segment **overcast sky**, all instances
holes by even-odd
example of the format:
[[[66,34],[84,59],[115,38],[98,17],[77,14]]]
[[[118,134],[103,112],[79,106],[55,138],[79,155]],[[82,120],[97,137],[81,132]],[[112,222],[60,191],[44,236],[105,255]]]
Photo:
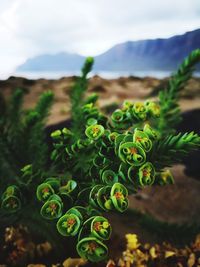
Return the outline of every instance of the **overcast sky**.
[[[74,52],[84,55],[96,55],[103,52],[115,44],[129,40],[134,40],[161,37],[168,37],[176,34],[180,34],[193,29],[200,28],[200,0],[98,0],[0,0],[0,78],[4,75],[13,72],[17,65],[21,64],[28,58],[39,54],[48,53],[55,53],[63,51]]]

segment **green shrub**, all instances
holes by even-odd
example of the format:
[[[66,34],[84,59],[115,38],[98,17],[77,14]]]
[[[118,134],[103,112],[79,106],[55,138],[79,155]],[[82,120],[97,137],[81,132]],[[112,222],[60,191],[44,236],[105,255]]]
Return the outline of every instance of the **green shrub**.
[[[22,170],[21,176],[14,172],[15,177],[9,180],[1,175],[1,185],[4,189],[1,196],[1,214],[4,222],[23,221],[32,227],[29,221],[36,220],[49,238],[49,228],[55,235],[57,228],[58,235],[77,238],[77,251],[80,256],[94,262],[106,259],[108,253],[108,249],[105,243],[110,237],[112,231],[110,223],[102,214],[110,211],[123,212],[128,208],[128,195],[133,194],[139,189],[147,186],[173,184],[173,178],[169,170],[164,169],[181,161],[186,154],[195,149],[199,148],[200,142],[200,137],[192,132],[183,134],[175,132],[174,127],[181,119],[179,106],[177,102],[179,93],[185,83],[190,77],[194,66],[200,59],[200,50],[195,50],[185,60],[178,70],[172,77],[167,87],[160,93],[158,101],[133,102],[125,101],[120,109],[115,110],[109,117],[104,114],[94,105],[97,100],[96,94],[85,99],[84,94],[87,88],[87,75],[92,68],[93,58],[88,58],[83,67],[81,76],[77,80],[71,91],[71,97],[72,125],[71,129],[58,129],[51,134],[53,141],[53,150],[51,154],[51,164],[47,171],[44,163],[48,156],[44,152],[42,139],[43,133],[43,119],[46,117],[50,101],[46,97],[52,97],[51,93],[45,93],[35,109],[23,115],[21,120],[21,108],[22,95],[21,91],[16,91],[11,101],[7,119],[8,127],[1,123],[3,130],[1,134],[1,143],[4,149],[1,158],[1,165],[9,152],[13,156],[6,144],[10,140],[14,151],[20,154],[27,165]],[[47,221],[44,227],[41,217]],[[25,142],[22,147],[20,142]],[[5,134],[7,138],[4,143]],[[22,148],[26,151],[20,152]]]

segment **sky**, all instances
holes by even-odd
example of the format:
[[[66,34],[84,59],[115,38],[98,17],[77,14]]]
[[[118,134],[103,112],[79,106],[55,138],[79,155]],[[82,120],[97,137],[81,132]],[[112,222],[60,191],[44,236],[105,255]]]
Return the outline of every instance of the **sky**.
[[[200,0],[169,0],[165,1],[161,0],[0,0],[0,78],[6,75],[13,73],[16,67],[24,62],[28,58],[47,53],[53,54],[65,51],[88,56],[89,55],[93,56],[102,53],[114,45],[125,41],[159,37],[165,38],[188,31],[200,28]]]

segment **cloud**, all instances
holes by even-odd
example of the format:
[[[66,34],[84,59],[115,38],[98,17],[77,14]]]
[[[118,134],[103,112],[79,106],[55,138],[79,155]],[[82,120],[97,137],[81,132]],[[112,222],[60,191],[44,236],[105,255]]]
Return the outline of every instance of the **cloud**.
[[[165,37],[191,30],[200,26],[200,0],[170,0],[166,1],[154,0],[83,0],[4,0],[0,0],[0,33],[1,37],[0,56],[2,64],[0,67],[0,71],[10,72],[19,64],[29,57],[44,53],[55,53],[63,51],[75,52],[86,55],[94,55],[102,52],[117,43],[129,40],[135,40],[148,38]]]

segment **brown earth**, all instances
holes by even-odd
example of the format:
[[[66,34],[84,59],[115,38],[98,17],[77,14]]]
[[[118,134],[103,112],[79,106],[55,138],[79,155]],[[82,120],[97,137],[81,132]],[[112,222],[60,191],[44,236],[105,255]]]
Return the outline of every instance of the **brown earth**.
[[[66,77],[56,80],[39,79],[37,80],[30,80],[18,77],[11,77],[4,81],[0,81],[0,89],[6,96],[10,95],[11,91],[17,88],[22,88],[26,90],[25,102],[24,104],[25,108],[33,107],[41,93],[49,89],[53,91],[55,96],[55,101],[47,124],[53,124],[64,120],[70,116],[69,112],[70,108],[69,101],[69,91],[75,80],[75,77]],[[94,76],[89,81],[89,88],[88,93],[95,92],[99,94],[99,106],[104,107],[114,103],[120,104],[123,100],[128,99],[135,101],[142,100],[152,94],[155,89],[162,87],[166,84],[166,79],[162,79],[162,80],[150,77],[140,78],[131,76],[129,77],[121,77],[117,79],[104,79],[98,76]],[[192,78],[183,92],[180,103],[182,110],[190,110],[196,108],[200,108],[200,78]]]
[[[191,225],[192,224],[196,224],[200,225],[200,181],[194,179],[185,175],[183,171],[185,166],[177,165],[172,168],[172,172],[174,176],[175,180],[175,184],[161,187],[160,186],[148,187],[139,192],[137,196],[130,196],[129,201],[130,199],[129,208],[139,211],[143,214],[152,216],[158,220],[162,222],[166,222],[171,223],[182,225],[183,224]],[[108,215],[115,225],[113,230],[116,235],[123,237],[127,232],[130,233],[134,232],[139,235],[142,241],[147,242],[157,242],[159,238],[154,233],[150,233],[144,229],[141,229],[141,227],[138,223],[137,216],[122,216],[119,214]]]

